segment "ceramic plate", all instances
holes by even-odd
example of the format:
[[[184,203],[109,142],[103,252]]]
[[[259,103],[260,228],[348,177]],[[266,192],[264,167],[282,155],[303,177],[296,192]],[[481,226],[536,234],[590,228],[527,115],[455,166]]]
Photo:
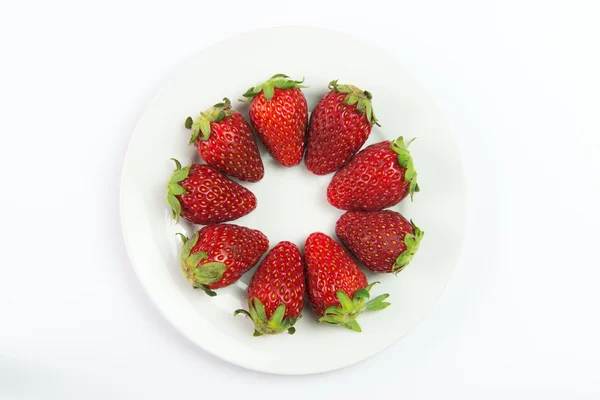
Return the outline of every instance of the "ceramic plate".
[[[207,48],[175,69],[146,110],[135,129],[124,164],[121,188],[121,215],[124,237],[132,263],[145,290],[161,312],[180,332],[206,351],[237,365],[260,371],[282,374],[306,374],[327,371],[350,365],[383,350],[407,333],[430,309],[445,287],[458,260],[464,235],[466,202],[462,161],[451,130],[433,99],[408,72],[381,49],[338,32],[306,27],[282,27],[255,31],[236,36]],[[276,73],[284,73],[294,78],[304,78],[309,88],[304,90],[310,111],[327,91],[327,83],[333,79],[354,84],[373,93],[373,105],[382,128],[375,126],[367,144],[402,136],[418,138],[411,146],[421,189],[412,202],[408,199],[393,208],[413,220],[426,232],[422,244],[412,263],[399,276],[367,274],[368,279],[382,282],[373,288],[373,295],[389,292],[392,305],[383,311],[365,313],[359,319],[363,332],[357,333],[338,327],[315,323],[316,315],[306,306],[295,335],[284,334],[272,337],[252,337],[252,322],[241,316],[233,318],[233,311],[246,306],[245,293],[254,269],[245,274],[238,283],[218,291],[218,296],[211,298],[192,288],[182,275],[178,262],[181,245],[176,233],[192,234],[197,227],[187,223],[174,224],[165,201],[166,184],[173,170],[172,156],[186,163],[197,159],[195,148],[187,145],[190,133],[183,125],[186,116],[195,116],[227,96],[234,102],[234,107],[247,116],[247,106],[236,101],[248,88]],[[261,230],[268,236],[271,246],[283,240],[293,241],[302,248],[305,239],[311,232],[322,231],[334,237],[335,222],[343,212],[329,205],[326,199],[326,188],[333,174],[319,177],[308,172],[303,164],[292,168],[281,167],[261,148],[266,176],[258,183],[244,183],[258,198],[258,209],[233,223]]]

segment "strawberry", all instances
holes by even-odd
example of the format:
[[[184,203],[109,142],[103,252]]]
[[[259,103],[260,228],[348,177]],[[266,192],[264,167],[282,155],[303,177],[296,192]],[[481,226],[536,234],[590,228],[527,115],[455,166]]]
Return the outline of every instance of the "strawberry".
[[[256,142],[249,125],[240,113],[231,109],[230,99],[224,98],[223,102],[216,104],[211,108],[202,113],[194,122],[189,116],[185,123],[186,128],[191,129],[192,133],[190,144],[195,144],[200,155],[208,165],[212,166],[224,173],[244,181],[256,182],[262,179],[264,175],[264,168]]]
[[[405,219],[400,213],[388,210],[369,212],[350,211],[341,216],[336,225],[336,235],[357,259],[365,266],[374,272],[391,272],[398,273],[403,270],[405,266],[409,264],[417,251],[424,234],[414,223]]]
[[[180,216],[193,223],[204,225],[229,221],[237,219],[253,211],[257,206],[256,198],[252,192],[228,178],[212,167],[207,165],[193,164],[183,168],[178,160],[172,159],[176,164],[176,168],[168,184],[167,201],[171,207],[173,217],[177,222]]]
[[[276,245],[267,255],[256,271],[250,283],[248,290],[248,304],[249,312],[242,309],[235,311],[234,316],[241,313],[250,318],[254,323],[255,327],[254,336],[259,336],[265,334],[278,334],[286,330],[292,335],[295,331],[294,324],[300,316],[304,303],[304,266],[301,254],[296,245],[284,241]]]
[[[328,201],[334,206],[343,210],[377,211],[395,205],[409,195],[413,198],[414,193],[420,191],[417,181],[417,174],[408,147],[414,139],[405,144],[402,136],[392,142],[386,140],[369,146],[357,153],[355,157],[335,174],[327,190]]]
[[[376,282],[369,284],[365,275],[354,261],[343,249],[340,245],[328,236],[322,233],[313,233],[306,239],[305,248],[306,276],[309,302],[319,317],[318,322],[337,324],[354,331],[360,332],[361,329],[355,318],[364,310],[378,310],[388,307],[390,303],[383,301],[390,295],[384,294],[379,296],[368,302],[371,288]]]
[[[281,74],[276,74],[267,81],[248,90],[240,101],[250,102],[249,112],[250,120],[270,154],[281,164],[286,167],[298,165],[301,161],[304,153],[306,129],[308,120],[307,102],[300,88],[307,87],[301,85],[302,81],[291,80],[288,76]]]
[[[305,163],[308,169],[315,174],[324,175],[336,171],[350,160],[353,155],[360,149],[370,135],[373,123],[380,126],[374,115],[371,101],[372,97],[371,93],[360,89],[352,85],[338,85],[337,80],[329,82],[330,91],[321,99],[311,114]]]
[[[230,285],[238,280],[242,275],[256,264],[269,247],[268,239],[262,232],[233,224],[218,224],[203,227],[189,239],[180,234],[184,244],[181,252],[180,263],[183,272],[187,280],[196,288],[201,288],[211,297],[217,294],[211,289],[217,289]]]

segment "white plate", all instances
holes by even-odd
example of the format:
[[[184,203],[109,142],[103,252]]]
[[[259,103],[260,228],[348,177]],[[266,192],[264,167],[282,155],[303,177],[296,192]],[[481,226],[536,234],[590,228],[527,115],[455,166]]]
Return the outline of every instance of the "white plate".
[[[204,50],[178,67],[164,84],[141,118],[132,138],[123,168],[121,191],[121,216],[125,240],[131,260],[143,286],[157,307],[178,330],[205,350],[232,363],[255,370],[283,374],[310,374],[341,368],[364,359],[384,349],[407,333],[430,309],[445,287],[458,260],[464,234],[466,203],[462,161],[450,128],[434,101],[410,74],[380,49],[338,32],[306,27],[282,27],[254,31],[228,39]],[[382,311],[365,313],[358,319],[364,332],[356,333],[339,327],[317,324],[315,314],[306,306],[295,335],[254,338],[251,321],[241,316],[233,317],[233,310],[245,306],[245,290],[254,270],[248,273],[236,284],[218,291],[218,297],[210,298],[201,291],[193,290],[182,275],[178,263],[180,244],[175,232],[193,233],[194,227],[188,223],[173,224],[165,200],[165,186],[174,168],[169,158],[176,157],[184,163],[197,160],[194,148],[186,146],[190,133],[182,126],[187,115],[195,116],[227,95],[244,114],[248,108],[236,101],[247,88],[281,71],[295,78],[305,77],[310,88],[304,90],[310,110],[327,91],[327,82],[338,77],[342,83],[351,83],[372,92],[374,108],[383,128],[374,128],[368,143],[404,136],[418,138],[411,147],[422,191],[416,194],[414,204],[407,200],[394,208],[415,221],[426,232],[421,247],[413,262],[398,276],[367,274],[369,279],[382,281],[374,289],[374,294],[390,293],[391,306]],[[342,213],[326,202],[326,188],[332,176],[317,177],[308,172],[303,165],[288,169],[279,166],[261,149],[266,170],[264,179],[258,183],[242,183],[257,195],[258,208],[235,223],[258,229],[268,236],[271,246],[282,240],[292,241],[301,246],[310,232],[321,231],[334,237],[335,222]]]

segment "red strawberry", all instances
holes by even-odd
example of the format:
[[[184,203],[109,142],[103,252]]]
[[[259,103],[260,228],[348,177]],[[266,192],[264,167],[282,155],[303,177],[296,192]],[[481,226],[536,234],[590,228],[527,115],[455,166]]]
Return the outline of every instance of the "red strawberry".
[[[257,206],[256,198],[252,192],[235,182],[208,165],[195,164],[182,168],[178,160],[173,159],[177,165],[168,185],[167,200],[172,209],[173,218],[178,222],[180,215],[191,223],[204,225],[229,221],[237,219],[253,211]]]
[[[305,163],[308,169],[315,174],[324,175],[335,171],[348,162],[351,158],[362,146],[370,135],[373,123],[379,125],[374,114],[371,102],[372,96],[368,91],[364,91],[352,85],[338,85],[336,80],[329,82],[330,92],[321,99],[311,114]]]
[[[340,209],[347,210],[376,211],[392,206],[398,203],[410,194],[412,199],[414,192],[420,191],[417,181],[417,174],[408,147],[414,139],[405,144],[402,135],[393,142],[385,141],[371,145],[361,151],[347,164],[336,173],[327,189],[327,198],[332,205]]]
[[[378,272],[390,272],[399,273],[411,261],[418,249],[424,234],[414,223],[405,219],[400,213],[388,210],[383,211],[367,212],[350,211],[341,216],[336,225],[336,235],[359,261],[370,270]]]
[[[201,288],[211,297],[217,294],[212,289],[217,289],[230,285],[238,280],[242,275],[256,264],[269,247],[268,239],[262,232],[233,224],[217,224],[203,227],[189,239],[180,234],[184,243],[180,258],[181,268],[188,281],[196,288]]]
[[[191,129],[192,133],[190,144],[195,144],[199,153],[207,164],[216,168],[224,173],[244,181],[256,182],[262,179],[264,175],[264,168],[257,145],[249,125],[240,113],[231,109],[231,102],[225,97],[222,103],[215,104],[212,108],[201,113],[199,117],[194,121],[189,116],[185,123],[186,128]]]
[[[255,328],[254,336],[259,336],[265,334],[277,334],[286,330],[292,335],[295,331],[294,324],[300,316],[304,303],[304,267],[302,257],[297,246],[289,242],[279,242],[269,253],[257,269],[250,283],[248,290],[248,302],[249,312],[242,309],[235,311],[234,316],[242,312],[254,322]]]
[[[280,163],[286,167],[297,165],[301,162],[304,153],[306,129],[308,120],[307,102],[300,88],[307,87],[300,84],[304,81],[295,81],[282,74],[277,74],[265,82],[249,89],[244,95],[245,99],[239,101],[250,101],[249,115],[251,122],[270,154]]]
[[[365,275],[354,261],[343,249],[340,245],[328,236],[322,233],[313,233],[306,239],[305,250],[305,256],[308,293],[309,300],[314,310],[320,317],[317,321],[332,324],[337,324],[360,333],[361,329],[355,318],[364,310],[379,310],[387,307],[391,304],[383,301],[390,295],[384,294],[379,296],[368,302],[371,288],[376,282],[369,284]]]

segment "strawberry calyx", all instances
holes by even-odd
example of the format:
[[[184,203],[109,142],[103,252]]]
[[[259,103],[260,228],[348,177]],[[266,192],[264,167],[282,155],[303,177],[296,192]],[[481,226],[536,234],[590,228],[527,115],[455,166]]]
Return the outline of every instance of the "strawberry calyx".
[[[198,140],[205,141],[210,138],[211,124],[213,122],[219,122],[233,113],[230,100],[224,97],[222,102],[216,104],[208,110],[201,112],[199,116],[194,120],[190,117],[187,118],[185,122],[185,127],[192,130],[192,134],[189,143],[190,145],[194,143]]]
[[[415,169],[413,159],[408,148],[410,145],[416,138],[412,139],[405,144],[403,136],[399,136],[396,140],[391,142],[391,150],[398,155],[398,163],[405,169],[404,180],[409,183],[409,192],[412,202],[415,192],[421,191],[417,182],[417,173]]]
[[[279,334],[286,330],[287,330],[289,334],[295,334],[295,329],[293,326],[300,317],[301,319],[301,315],[296,318],[288,317],[284,319],[286,308],[285,303],[280,304],[276,309],[270,319],[267,316],[266,311],[262,303],[257,297],[253,299],[249,299],[248,306],[249,312],[243,309],[239,309],[234,312],[234,317],[241,313],[253,321],[255,327],[254,336]]]
[[[364,91],[353,85],[347,84],[338,84],[338,79],[331,81],[328,86],[329,89],[339,93],[345,93],[346,95],[344,102],[348,105],[356,104],[357,111],[363,114],[366,114],[367,119],[371,125],[376,124],[377,126],[381,126],[376,118],[372,105],[372,94],[368,91]]]
[[[392,268],[392,270],[396,275],[404,269],[412,260],[414,256],[418,250],[422,239],[424,235],[424,232],[414,224],[414,223],[411,219],[411,224],[413,228],[414,234],[409,233],[405,235],[404,240],[406,250],[398,256]]]
[[[185,194],[187,192],[185,190],[179,183],[188,177],[190,171],[191,165],[182,168],[181,164],[177,159],[172,158],[171,160],[175,162],[176,168],[171,177],[168,183],[167,188],[167,201],[171,208],[172,212],[172,216],[175,221],[178,222],[180,218],[181,212],[181,205],[179,201],[176,196]]]
[[[383,301],[388,298],[390,294],[382,294],[367,302],[370,297],[370,291],[373,286],[380,282],[373,282],[366,287],[355,292],[352,301],[344,291],[338,290],[336,296],[342,307],[334,306],[330,306],[324,310],[324,315],[316,321],[334,325],[338,325],[356,332],[362,331],[356,319],[365,309],[370,311],[381,310],[389,306],[389,302]]]
[[[180,259],[180,265],[187,280],[192,284],[195,289],[202,289],[208,295],[212,297],[217,294],[206,286],[218,281],[222,278],[223,274],[226,269],[226,264],[219,262],[210,262],[199,265],[200,262],[208,258],[208,254],[202,251],[198,251],[192,254],[192,250],[199,240],[199,235],[197,231],[193,236],[189,239],[182,234],[178,233],[183,243]]]
[[[308,86],[302,85],[304,78],[301,80],[293,80],[288,76],[284,74],[275,74],[268,80],[260,84],[250,88],[242,95],[244,98],[238,100],[241,102],[249,102],[263,90],[265,98],[269,101],[273,98],[274,92],[274,88],[284,89],[301,88],[307,88]]]

